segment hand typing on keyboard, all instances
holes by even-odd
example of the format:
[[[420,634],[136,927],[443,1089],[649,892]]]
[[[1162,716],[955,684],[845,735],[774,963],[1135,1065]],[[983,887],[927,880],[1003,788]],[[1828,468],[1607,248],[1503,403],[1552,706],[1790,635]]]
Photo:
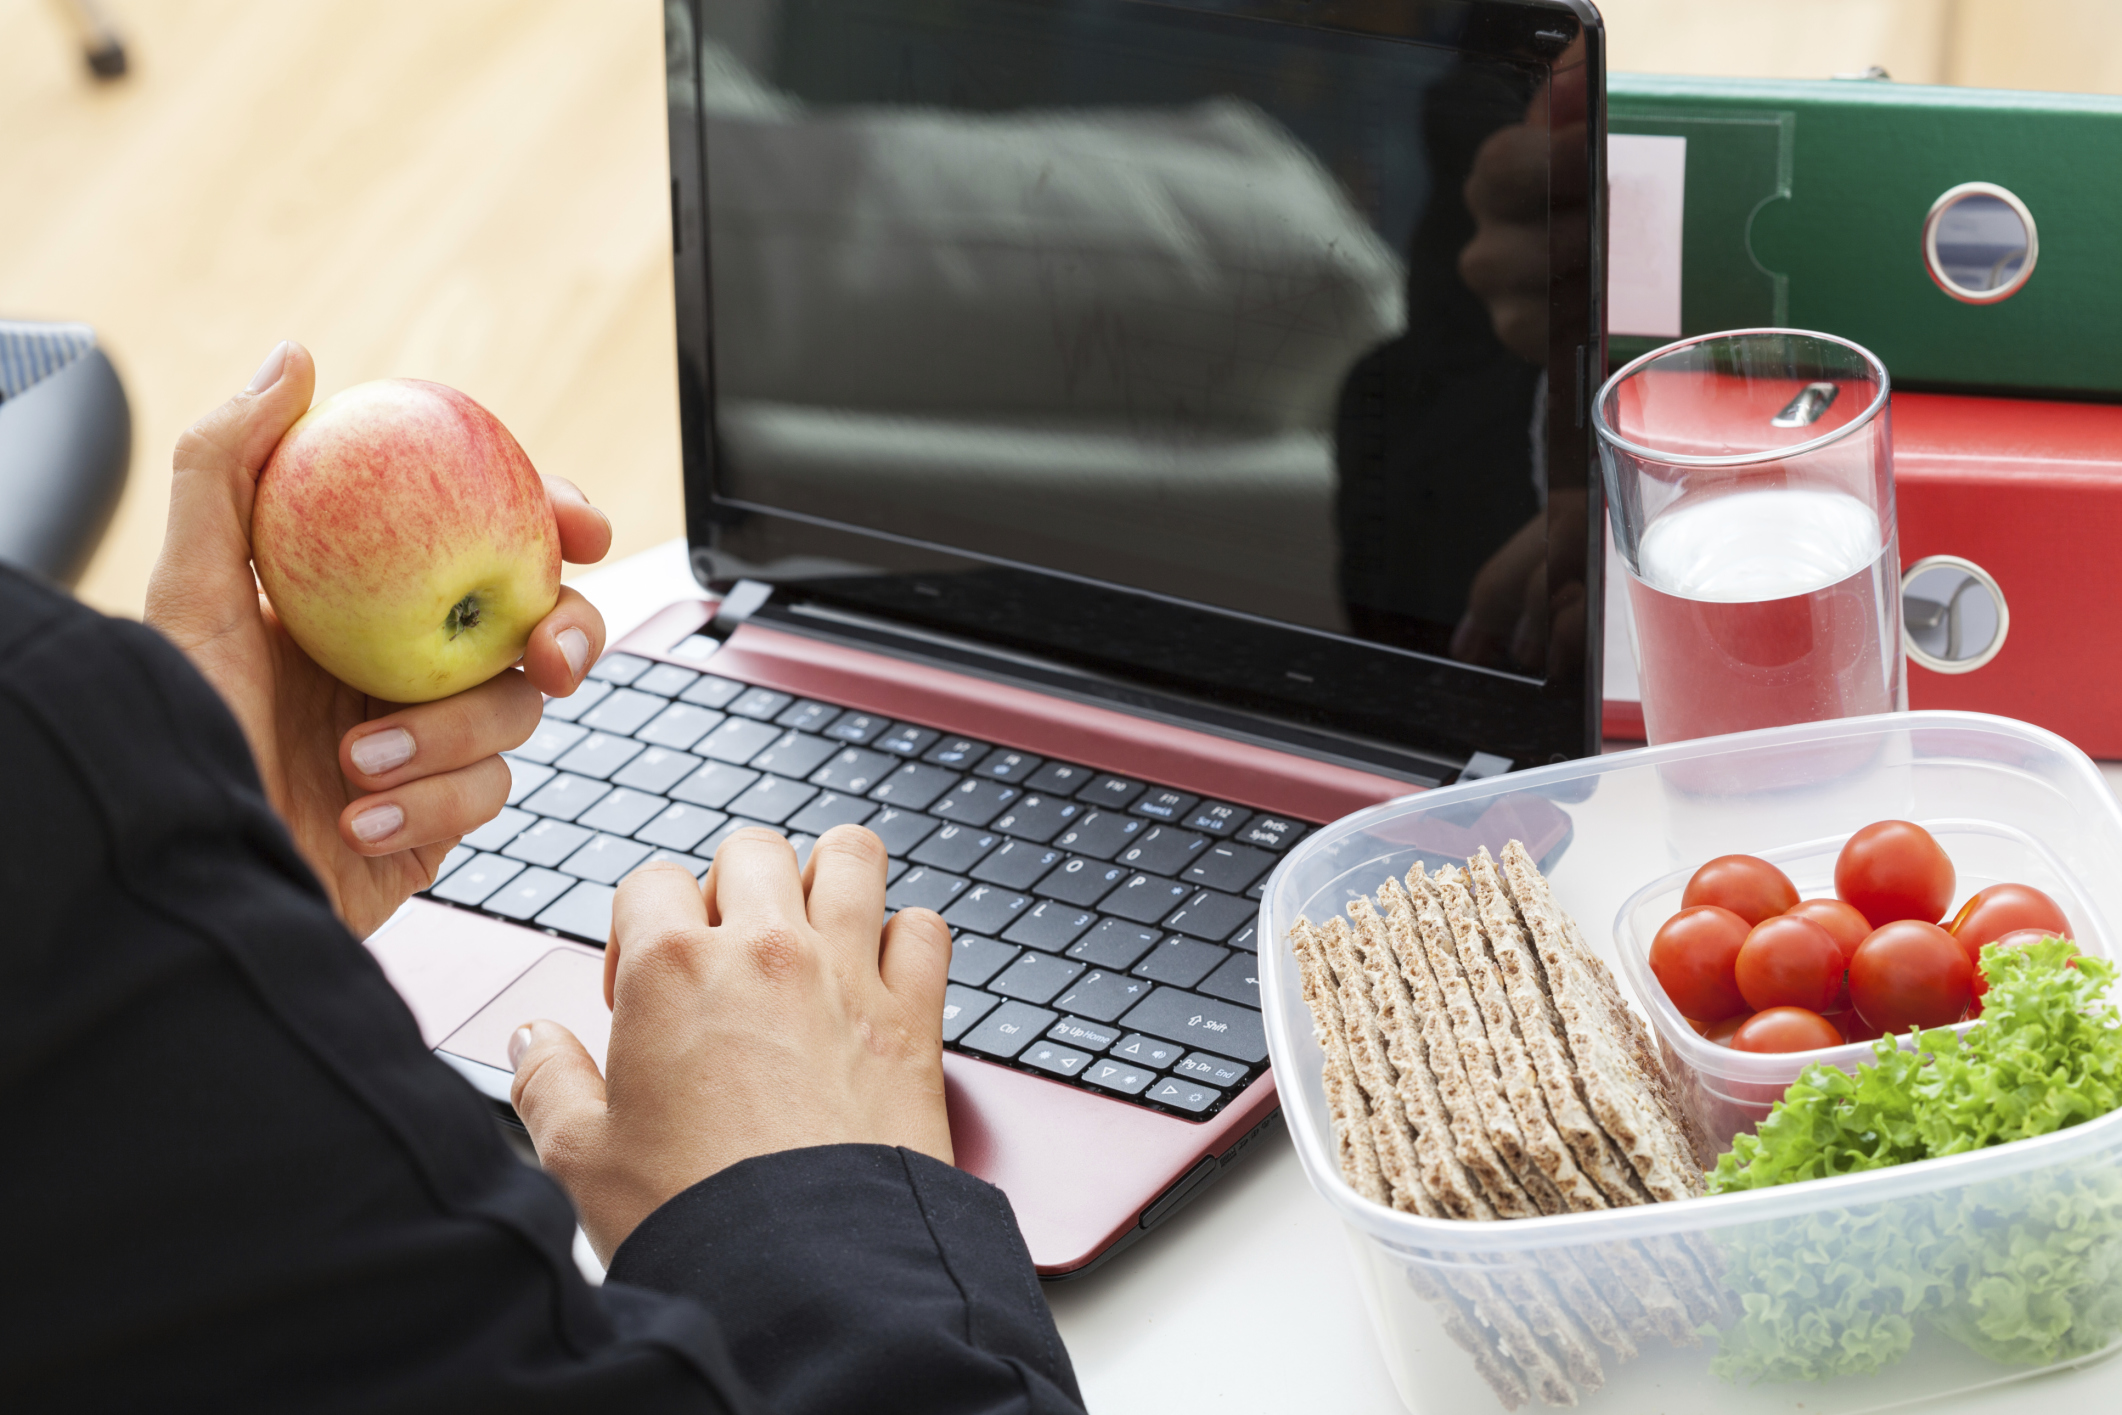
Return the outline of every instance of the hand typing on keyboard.
[[[533,1021],[510,1039],[514,1103],[545,1166],[571,1194],[585,1232],[604,1262],[646,1215],[690,1186],[743,1158],[842,1142],[902,1146],[953,1162],[945,1107],[940,1018],[953,944],[943,919],[926,908],[903,908],[885,920],[887,855],[877,834],[846,824],[820,835],[803,868],[786,838],[764,827],[741,828],[722,842],[702,883],[676,862],[654,862],[627,874],[616,890],[605,957],[605,993],[613,1015],[605,1075],[565,1026]]]
[[[403,709],[365,697],[324,673],[285,633],[257,588],[251,564],[249,529],[256,480],[282,435],[308,407],[316,377],[308,351],[290,341],[276,348],[246,390],[193,425],[176,446],[167,538],[148,588],[145,621],[176,644],[220,693],[242,726],[267,794],[347,925],[363,937],[382,924],[407,897],[428,885],[457,838],[495,818],[509,792],[509,771],[497,754],[524,742],[538,725],[542,693],[568,695],[601,651],[605,629],[596,609],[569,587],[531,636],[522,666],[448,699]],[[547,477],[566,561],[586,564],[602,558],[611,541],[609,524],[570,483]]]

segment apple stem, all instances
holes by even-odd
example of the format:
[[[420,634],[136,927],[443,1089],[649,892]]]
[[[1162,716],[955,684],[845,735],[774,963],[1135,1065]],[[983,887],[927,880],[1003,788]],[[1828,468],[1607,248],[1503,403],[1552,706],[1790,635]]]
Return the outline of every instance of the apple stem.
[[[444,624],[452,640],[466,630],[476,627],[480,620],[480,608],[475,595],[467,595],[451,608]]]

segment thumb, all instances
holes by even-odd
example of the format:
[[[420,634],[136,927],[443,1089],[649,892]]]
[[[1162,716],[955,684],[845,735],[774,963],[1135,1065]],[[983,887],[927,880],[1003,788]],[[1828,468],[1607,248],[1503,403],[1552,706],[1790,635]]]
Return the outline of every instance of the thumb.
[[[245,390],[199,420],[180,437],[174,454],[170,509],[164,546],[149,583],[145,618],[181,646],[190,647],[222,634],[257,613],[257,589],[250,561],[250,520],[257,478],[285,433],[308,408],[315,386],[314,363],[305,348],[290,340],[273,348]]]
[[[590,1055],[570,1030],[557,1022],[539,1019],[519,1028],[512,1034],[507,1048],[515,1074],[510,1100],[542,1159],[548,1157],[566,1130],[603,1114],[607,1100],[604,1079]]]

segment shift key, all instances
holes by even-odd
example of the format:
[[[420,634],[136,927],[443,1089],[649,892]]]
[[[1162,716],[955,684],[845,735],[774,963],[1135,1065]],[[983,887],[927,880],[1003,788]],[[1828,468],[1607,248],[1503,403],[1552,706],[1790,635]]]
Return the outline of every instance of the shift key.
[[[1159,987],[1121,1019],[1124,1027],[1252,1063],[1266,1059],[1267,1051],[1261,1014],[1254,1009],[1167,987]]]

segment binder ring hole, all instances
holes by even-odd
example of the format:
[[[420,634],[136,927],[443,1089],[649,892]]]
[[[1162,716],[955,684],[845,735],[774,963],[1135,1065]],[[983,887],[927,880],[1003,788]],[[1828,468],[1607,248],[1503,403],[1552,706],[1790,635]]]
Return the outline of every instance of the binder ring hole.
[[[1938,555],[1924,558],[1910,567],[1902,578],[1904,649],[1910,661],[1938,673],[1955,674],[1971,672],[1990,662],[2002,648],[2010,624],[2005,599],[1995,579],[1977,564],[1958,556]]]
[[[2038,255],[2037,229],[2029,209],[2013,192],[1988,182],[1971,182],[1952,187],[1938,198],[1927,215],[1923,233],[1923,255],[1929,275],[1944,293],[1961,302],[1980,304],[2001,302],[2017,292],[2032,274]]]

